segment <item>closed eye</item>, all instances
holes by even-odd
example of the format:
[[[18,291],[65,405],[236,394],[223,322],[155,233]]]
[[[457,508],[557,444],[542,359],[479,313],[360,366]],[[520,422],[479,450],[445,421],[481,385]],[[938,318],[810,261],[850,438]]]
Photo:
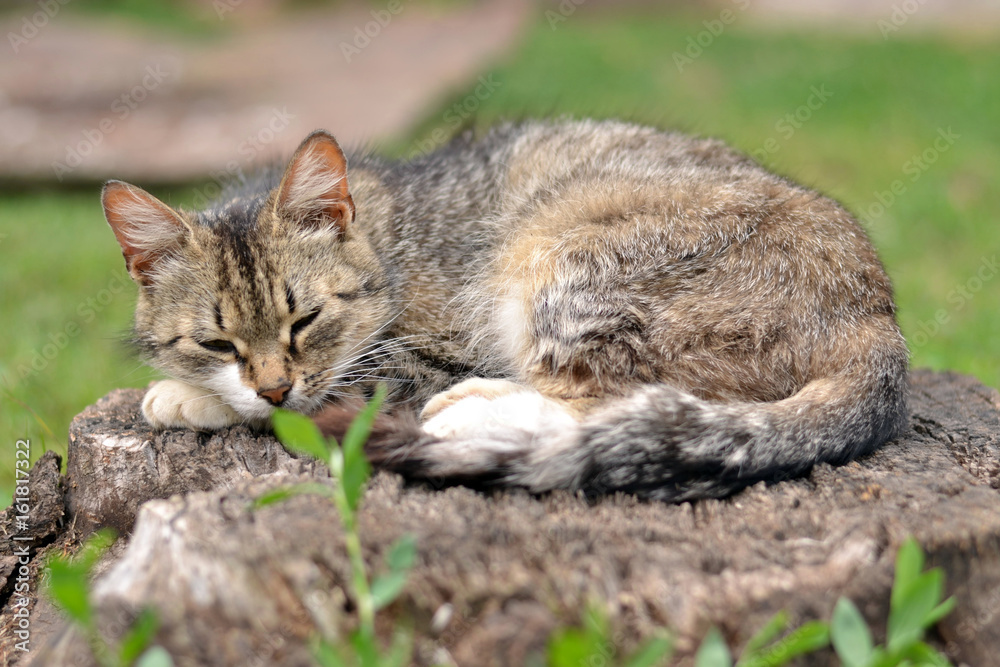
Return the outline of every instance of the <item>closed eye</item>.
[[[214,339],[216,340],[202,341],[197,342],[204,348],[214,352],[232,354],[236,352],[236,348],[234,344],[229,341],[222,339]]]
[[[317,310],[301,318],[292,324],[290,331],[290,336],[293,342],[297,335],[314,321],[317,317],[320,311]]]

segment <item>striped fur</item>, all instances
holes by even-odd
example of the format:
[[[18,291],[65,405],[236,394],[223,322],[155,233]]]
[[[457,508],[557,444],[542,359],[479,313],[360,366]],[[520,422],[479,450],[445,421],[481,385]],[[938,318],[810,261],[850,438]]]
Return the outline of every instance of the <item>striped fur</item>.
[[[395,416],[385,418],[369,445],[372,461],[416,478],[522,486],[536,492],[565,487],[599,494],[621,489],[666,501],[725,495],[754,481],[801,473],[818,461],[846,462],[895,436],[905,423],[907,349],[897,327],[890,283],[861,227],[836,202],[771,173],[719,142],[614,121],[563,121],[499,125],[480,137],[466,133],[433,153],[402,163],[356,153],[345,160],[330,135],[313,133],[283,171],[268,170],[203,212],[176,212],[182,237],[160,253],[161,241],[122,243],[125,254],[144,252],[134,336],[147,359],[185,385],[201,388],[246,421],[266,420],[273,396],[288,388],[282,406],[313,414],[330,434],[343,431],[352,401],[370,394],[376,382],[388,383]],[[154,239],[164,205],[132,186],[108,184],[105,214],[121,241],[147,229]],[[170,397],[191,392],[167,385],[149,399],[148,419],[158,426],[207,427],[175,414]],[[423,426],[403,414],[425,408]],[[221,339],[233,350],[210,349]]]

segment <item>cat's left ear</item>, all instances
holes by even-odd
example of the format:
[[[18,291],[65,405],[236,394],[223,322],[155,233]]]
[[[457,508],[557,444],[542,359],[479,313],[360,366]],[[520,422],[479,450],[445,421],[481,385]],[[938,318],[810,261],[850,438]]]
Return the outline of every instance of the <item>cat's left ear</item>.
[[[298,224],[316,229],[333,228],[343,236],[348,226],[354,219],[355,207],[348,190],[346,158],[333,136],[324,131],[320,130],[309,135],[295,152],[279,186],[275,205],[278,216]]]
[[[102,200],[105,216],[121,247],[130,276],[140,285],[147,286],[153,282],[153,269],[159,260],[181,248],[190,239],[191,229],[176,211],[142,189],[120,181],[110,181],[103,187]]]

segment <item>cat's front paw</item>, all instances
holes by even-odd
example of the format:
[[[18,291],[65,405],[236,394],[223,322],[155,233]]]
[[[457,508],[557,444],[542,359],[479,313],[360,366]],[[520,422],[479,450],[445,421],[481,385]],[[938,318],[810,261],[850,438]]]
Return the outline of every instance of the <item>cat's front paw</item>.
[[[239,416],[231,407],[207,390],[187,383],[175,380],[161,380],[149,389],[145,395],[142,404],[142,412],[147,421],[156,429],[171,428],[186,428],[196,430],[214,430],[224,428],[241,421]]]

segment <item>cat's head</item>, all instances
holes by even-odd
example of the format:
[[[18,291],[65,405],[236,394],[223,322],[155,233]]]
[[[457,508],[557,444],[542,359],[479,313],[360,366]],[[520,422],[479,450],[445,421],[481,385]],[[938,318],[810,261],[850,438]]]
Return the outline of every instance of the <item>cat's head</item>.
[[[122,249],[130,275],[140,287],[133,337],[147,361],[173,377],[214,391],[246,419],[255,420],[268,416],[274,404],[307,413],[316,410],[328,394],[336,395],[360,373],[356,360],[368,351],[391,316],[386,274],[355,217],[355,207],[348,189],[346,159],[333,137],[322,131],[309,136],[294,154],[278,186],[269,192],[239,197],[201,212],[175,210],[139,188],[112,180],[103,189],[104,213]]]

